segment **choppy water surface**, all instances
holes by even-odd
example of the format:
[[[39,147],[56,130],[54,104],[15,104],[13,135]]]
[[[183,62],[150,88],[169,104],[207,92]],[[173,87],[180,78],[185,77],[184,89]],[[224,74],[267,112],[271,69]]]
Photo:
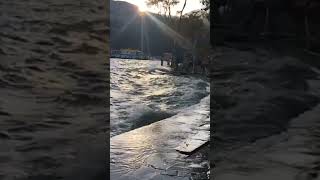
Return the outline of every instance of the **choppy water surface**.
[[[169,67],[161,66],[159,61],[134,60],[116,59],[111,59],[111,96],[110,105],[111,125],[111,137],[128,131],[172,116],[178,113],[183,109],[192,105],[199,103],[201,99],[209,94],[209,85],[206,81],[199,78],[188,76],[176,76],[171,73]]]

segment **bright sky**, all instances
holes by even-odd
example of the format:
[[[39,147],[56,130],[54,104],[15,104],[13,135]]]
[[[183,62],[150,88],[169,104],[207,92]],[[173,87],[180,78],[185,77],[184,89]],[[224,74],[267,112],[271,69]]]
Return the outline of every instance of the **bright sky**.
[[[121,1],[126,1],[132,4],[134,4],[138,6],[141,11],[148,11],[156,13],[160,12],[158,11],[160,10],[150,7],[147,6],[145,0],[123,0]],[[202,3],[201,5],[200,0],[187,0],[187,2],[186,6],[184,10],[184,13],[186,13],[190,12],[194,10],[201,9],[202,7]],[[182,8],[184,3],[184,0],[180,0],[180,3],[173,8],[175,9],[172,9],[172,15],[175,15],[177,11],[181,11]]]

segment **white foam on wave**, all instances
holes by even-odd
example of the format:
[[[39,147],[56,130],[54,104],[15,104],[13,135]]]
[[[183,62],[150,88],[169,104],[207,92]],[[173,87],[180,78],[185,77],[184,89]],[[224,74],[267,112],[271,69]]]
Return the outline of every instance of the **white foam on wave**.
[[[170,71],[170,67],[160,65],[160,62],[154,61],[126,60],[111,59],[111,127],[111,136],[117,135],[131,130],[169,117],[179,113],[185,108],[193,105],[199,103],[200,100],[209,94],[209,83],[202,79],[191,76],[175,76],[168,71]]]

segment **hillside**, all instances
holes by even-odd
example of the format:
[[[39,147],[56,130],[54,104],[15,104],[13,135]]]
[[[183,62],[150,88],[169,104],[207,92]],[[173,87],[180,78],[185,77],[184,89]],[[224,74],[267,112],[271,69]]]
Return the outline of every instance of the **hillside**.
[[[126,48],[130,48],[141,49],[141,24],[142,20],[137,7],[129,3],[122,1],[110,1],[110,23],[111,29],[110,34],[111,48],[115,49]],[[148,16],[144,16],[144,26],[143,31],[145,35],[143,43],[144,45],[143,51],[152,55],[160,55],[166,51],[170,51],[171,43],[170,39]],[[160,18],[159,15],[153,14],[155,17]]]

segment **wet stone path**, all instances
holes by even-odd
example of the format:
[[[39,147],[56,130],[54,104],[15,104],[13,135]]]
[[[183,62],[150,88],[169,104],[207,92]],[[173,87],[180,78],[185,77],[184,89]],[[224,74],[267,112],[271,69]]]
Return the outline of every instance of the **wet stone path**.
[[[240,180],[254,180],[258,179],[263,180],[267,180],[271,179],[276,180],[320,180],[320,156],[319,152],[320,148],[320,123],[319,119],[320,109],[320,104],[314,108],[302,114],[291,121],[288,131],[258,141],[249,146],[240,149],[234,152],[227,154],[224,163],[217,164],[213,172],[214,180],[231,180],[235,179]]]
[[[201,152],[201,148],[192,154],[187,154],[176,151],[183,148],[187,145],[193,146],[193,142],[203,141],[203,143],[197,143],[202,145],[208,143],[210,132],[209,101],[209,97],[202,99],[200,103],[190,107],[181,113],[167,119],[112,137],[110,144],[110,163],[111,179],[118,180],[150,180],[163,179],[167,180],[174,179],[208,179],[209,163],[207,155]]]

